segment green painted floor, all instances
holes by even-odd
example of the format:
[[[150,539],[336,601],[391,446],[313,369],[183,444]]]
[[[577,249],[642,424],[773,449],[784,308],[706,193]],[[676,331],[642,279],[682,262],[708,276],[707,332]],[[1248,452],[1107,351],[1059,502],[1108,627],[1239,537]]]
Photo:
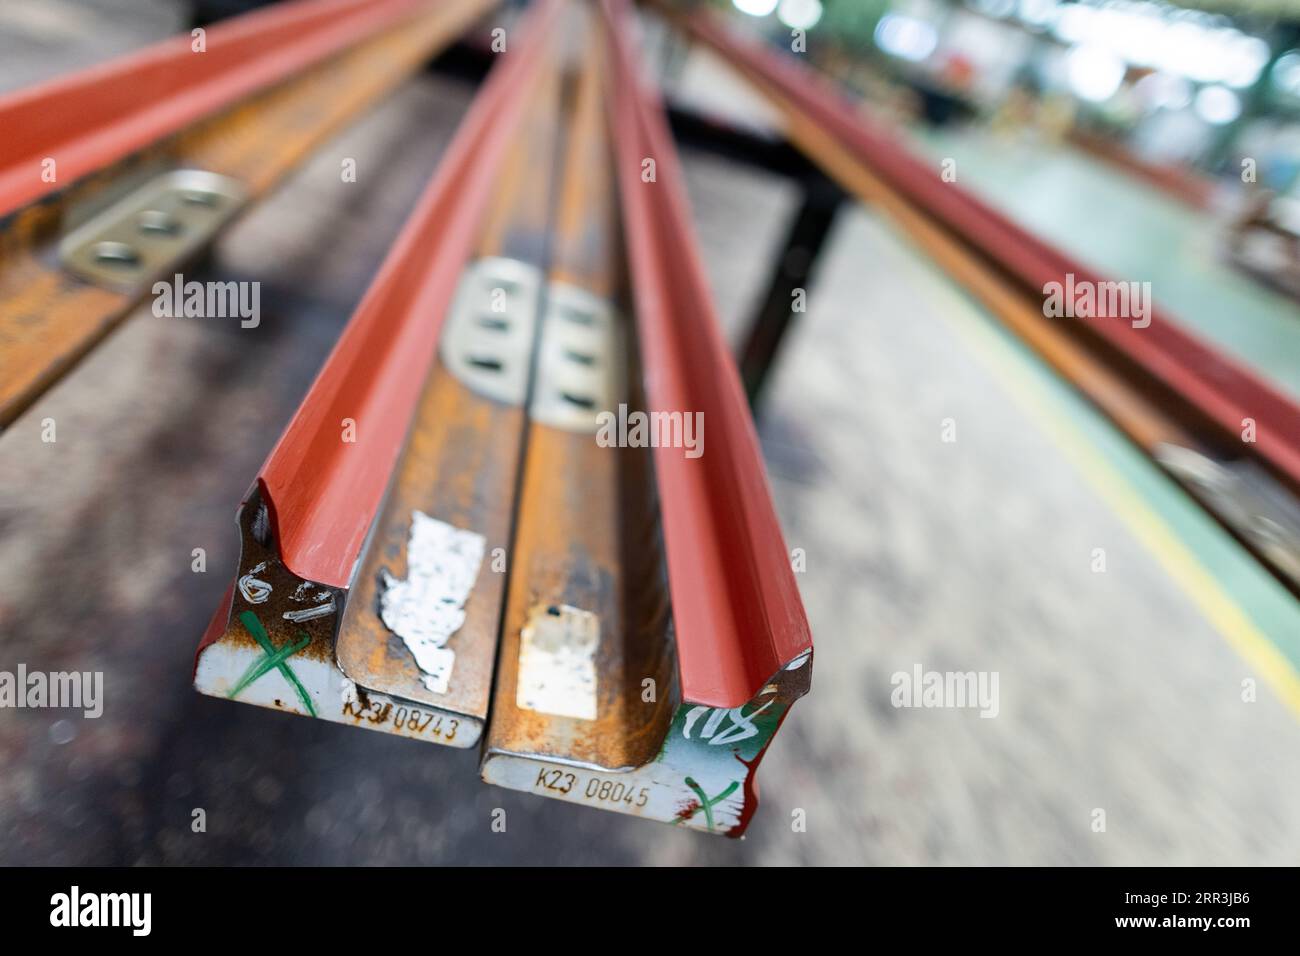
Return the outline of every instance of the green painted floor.
[[[1173,317],[1256,370],[1294,397],[1300,398],[1300,306],[1231,267],[1219,252],[1225,228],[1212,214],[1193,209],[1146,184],[1071,147],[995,136],[984,132],[919,132],[914,143],[937,161],[944,158],[956,159],[957,181],[1021,224],[1104,274],[1123,280],[1151,282],[1155,302]]]
[[[1188,207],[1067,146],[1056,147],[977,132],[928,132],[920,140],[934,159],[956,158],[958,181],[1026,227],[1104,273],[1126,280],[1151,281],[1156,301],[1178,319],[1261,372],[1291,394],[1300,398],[1300,306],[1256,283],[1219,259],[1215,247],[1222,230],[1209,214]],[[1073,433],[1101,456],[1144,505],[1165,524],[1295,670],[1300,671],[1300,605],[1216,523],[1067,384],[1055,377],[1027,347],[990,318],[987,325],[998,343],[988,352],[997,364],[1011,363],[1033,382],[1022,394],[1049,400]]]

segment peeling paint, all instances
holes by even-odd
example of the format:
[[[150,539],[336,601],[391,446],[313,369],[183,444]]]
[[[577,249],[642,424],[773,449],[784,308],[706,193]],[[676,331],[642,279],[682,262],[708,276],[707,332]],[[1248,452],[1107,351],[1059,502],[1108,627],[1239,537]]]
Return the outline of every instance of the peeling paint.
[[[446,693],[455,659],[455,652],[443,646],[465,621],[464,605],[477,578],[485,548],[485,538],[477,533],[455,527],[416,510],[413,514],[407,553],[408,574],[405,579],[397,579],[385,569],[381,573],[380,617],[385,626],[400,637],[413,654],[425,685],[434,693]]]
[[[594,613],[566,605],[542,605],[534,608],[521,634],[516,702],[519,707],[544,713],[595,721],[597,713],[595,654],[599,644],[600,629],[599,618]]]

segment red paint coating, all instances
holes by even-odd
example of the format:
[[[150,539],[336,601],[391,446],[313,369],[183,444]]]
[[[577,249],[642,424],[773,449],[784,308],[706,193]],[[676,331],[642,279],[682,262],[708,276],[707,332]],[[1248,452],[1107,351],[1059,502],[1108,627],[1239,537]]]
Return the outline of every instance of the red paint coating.
[[[543,42],[526,42],[548,35],[560,7],[556,0],[544,0],[521,33],[527,41],[513,46],[487,78],[433,177],[310,390],[257,476],[283,563],[300,578],[345,589],[407,433],[412,414],[430,368],[444,315],[475,242],[498,168],[527,102],[544,50]],[[343,420],[355,421],[355,442],[343,442]]]
[[[259,10],[207,29],[205,52],[193,52],[191,35],[178,36],[119,59],[0,98],[0,218],[208,116],[429,6],[427,0],[301,0]],[[42,181],[42,160],[49,156],[57,161],[57,182]]]
[[[222,601],[210,622],[196,651],[191,676],[191,683],[195,680],[200,657],[206,648],[220,640],[227,630],[233,600],[234,584],[228,586]]]
[[[747,769],[743,785],[743,800],[738,822],[726,835],[733,838],[739,838],[743,836],[758,806],[759,792],[757,777],[758,767],[790,712],[791,706],[786,706],[780,715],[773,730],[762,747],[750,761],[746,761],[737,750],[733,755]]]
[[[690,798],[677,812],[673,823],[678,824],[684,822],[692,818],[695,814],[703,809],[703,805],[698,798]]]
[[[1076,283],[1104,281],[1094,272],[1022,228],[953,183],[943,183],[936,167],[910,154],[889,131],[877,127],[834,84],[803,65],[730,33],[715,17],[704,12],[684,18],[689,31],[751,77],[773,89],[813,120],[891,187],[940,222],[1037,296],[1048,282],[1063,282],[1066,273],[1074,273]],[[1227,445],[1260,457],[1293,486],[1300,490],[1300,407],[1241,364],[1227,357],[1154,308],[1149,327],[1139,329],[1120,319],[1077,320],[1093,342],[1137,372],[1144,381],[1155,381],[1169,402],[1215,430]],[[1240,439],[1245,417],[1257,422],[1257,442],[1245,445]]]
[[[632,45],[629,7],[625,0],[602,0],[612,73],[610,113],[648,404],[652,411],[703,412],[704,455],[689,460],[680,448],[656,447],[654,453],[684,701],[718,707],[738,707],[753,698],[774,673],[811,646],[811,637],[766,480],[760,448],[733,359],[721,333],[695,243],[678,160],[659,99],[635,80],[641,73]],[[644,157],[656,159],[656,183],[641,182],[641,165]]]

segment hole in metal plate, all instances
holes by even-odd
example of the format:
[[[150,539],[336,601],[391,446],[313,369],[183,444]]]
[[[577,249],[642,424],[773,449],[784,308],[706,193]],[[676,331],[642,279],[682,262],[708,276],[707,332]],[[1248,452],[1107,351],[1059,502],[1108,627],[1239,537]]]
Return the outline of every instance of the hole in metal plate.
[[[94,257],[96,262],[115,268],[134,269],[138,268],[141,262],[140,254],[131,246],[125,243],[112,241],[104,241],[96,244],[93,251]]]
[[[512,405],[522,405],[527,394],[531,369],[541,277],[539,268],[523,261],[500,257],[486,257],[467,264],[446,317],[439,341],[439,354],[446,369],[477,395]]]
[[[211,208],[218,208],[222,203],[222,198],[218,193],[202,190],[186,190],[181,195],[182,202],[190,206],[199,206]]]
[[[214,238],[220,228],[227,223],[247,197],[247,188],[236,179],[200,170],[182,169],[157,175],[80,224],[59,241],[59,259],[62,267],[83,279],[112,288],[141,293],[151,281],[184,265]]]
[[[141,212],[138,221],[139,231],[148,235],[177,236],[184,230],[180,221],[168,213],[154,209]]]
[[[560,282],[553,282],[547,287],[546,312],[541,321],[537,366],[538,379],[529,411],[530,417],[538,423],[570,431],[595,433],[600,428],[602,412],[615,407],[623,394],[622,373],[623,346],[622,324],[611,300],[585,289]]]
[[[594,316],[589,312],[584,310],[571,307],[562,307],[562,313],[565,319],[575,324],[585,326],[590,326],[594,324]]]
[[[564,352],[565,357],[570,360],[579,364],[590,367],[594,365],[597,357],[589,353],[581,352],[571,349],[566,349]]]

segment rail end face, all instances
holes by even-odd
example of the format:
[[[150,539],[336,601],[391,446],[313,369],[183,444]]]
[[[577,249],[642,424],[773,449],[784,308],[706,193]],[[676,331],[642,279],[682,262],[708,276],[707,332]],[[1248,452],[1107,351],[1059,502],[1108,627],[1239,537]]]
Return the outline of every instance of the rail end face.
[[[656,756],[642,766],[615,770],[533,754],[507,752],[488,746],[480,772],[484,782],[515,790],[700,831],[737,838],[743,836],[758,806],[757,769],[768,747],[795,700],[807,693],[811,682],[811,648],[788,663],[747,703],[737,708],[721,708],[684,701],[677,704]]]
[[[298,577],[286,568],[275,549],[261,497],[256,491],[241,508],[239,522],[244,539],[237,577],[199,648],[194,671],[194,688],[206,695],[460,748],[477,745],[486,722],[480,717],[369,689],[348,678],[334,657],[337,626],[347,598],[347,590],[324,586]]]

